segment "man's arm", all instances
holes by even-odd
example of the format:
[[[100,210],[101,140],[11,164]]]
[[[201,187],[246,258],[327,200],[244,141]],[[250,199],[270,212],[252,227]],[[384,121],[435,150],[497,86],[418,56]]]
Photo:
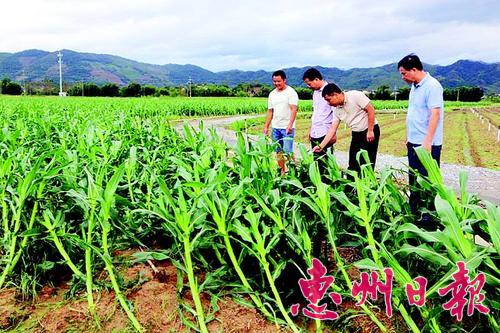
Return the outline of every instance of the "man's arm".
[[[368,142],[372,142],[375,138],[374,132],[375,116],[375,110],[371,103],[368,103],[366,107],[364,109],[368,116],[368,123],[367,140]]]
[[[269,127],[271,123],[273,116],[273,109],[268,109],[267,113],[264,127],[263,131],[264,135],[268,135],[269,129]]]
[[[291,104],[289,105],[291,114],[289,123],[286,129],[286,134],[288,134],[292,131],[298,109],[297,105],[293,105]]]
[[[340,122],[340,120],[334,120],[327,133],[321,143],[313,148],[313,152],[319,152],[323,150],[329,144],[333,137],[335,139],[334,142],[336,141],[336,132],[339,126]]]
[[[423,147],[430,152],[431,151],[432,141],[437,127],[439,122],[440,114],[440,109],[441,108],[437,107],[431,109],[431,115],[429,120],[429,124],[426,136],[422,144]]]

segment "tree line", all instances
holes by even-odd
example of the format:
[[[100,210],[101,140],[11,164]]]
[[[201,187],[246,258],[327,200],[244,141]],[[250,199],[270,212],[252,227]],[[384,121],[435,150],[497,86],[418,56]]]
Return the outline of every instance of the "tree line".
[[[451,101],[476,102],[481,100],[484,95],[484,90],[479,87],[475,87],[461,86],[463,87],[449,88],[444,88],[443,94],[444,100]],[[392,92],[388,85],[381,85],[367,95],[369,98],[375,100],[408,100],[410,91],[410,87],[406,86]]]
[[[114,83],[107,83],[100,86],[92,82],[88,83],[79,83],[63,86],[69,96],[112,97],[173,96],[212,97],[267,97],[274,87],[270,85],[257,83],[241,83],[232,88],[227,85],[207,84],[195,84],[175,87],[171,86],[159,87],[148,85],[143,85],[133,82],[121,87]],[[23,94],[32,95],[58,95],[59,88],[52,80],[45,80],[22,85],[5,77],[1,82],[0,94],[13,95],[19,95]],[[484,96],[484,90],[479,87],[444,88],[444,99],[450,101],[477,102]],[[394,91],[387,85],[382,85],[370,92],[366,92],[369,98],[375,100],[407,100],[411,89],[406,86]],[[301,87],[295,87],[300,99],[304,100],[312,99],[312,92],[309,88]]]

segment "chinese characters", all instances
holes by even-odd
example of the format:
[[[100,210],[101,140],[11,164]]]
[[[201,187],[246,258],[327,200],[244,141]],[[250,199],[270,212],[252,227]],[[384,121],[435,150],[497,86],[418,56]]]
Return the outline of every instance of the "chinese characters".
[[[490,310],[482,303],[486,297],[481,292],[485,282],[485,275],[481,272],[471,281],[464,262],[457,262],[458,271],[452,275],[453,282],[437,291],[440,296],[444,296],[451,292],[451,299],[443,304],[443,308],[449,311],[458,321],[462,320],[465,307],[467,306],[467,316],[472,316],[475,310],[486,315]],[[326,275],[328,269],[315,257],[312,262],[312,267],[307,270],[310,279],[300,278],[299,285],[303,295],[310,303],[302,309],[302,313],[311,319],[328,320],[336,320],[339,316],[337,312],[327,308],[327,302],[321,304],[328,290],[334,284],[334,277]],[[379,293],[383,295],[387,316],[392,317],[392,299],[393,278],[394,274],[392,268],[384,268],[385,280],[381,281],[378,272],[361,272],[360,281],[354,283],[351,294],[354,298],[360,295],[360,299],[355,305],[360,306],[364,304],[368,297],[372,300],[376,300]],[[427,281],[425,277],[419,276],[413,280],[414,284],[406,284],[405,290],[409,305],[421,307],[425,304],[426,296]],[[335,305],[339,305],[343,302],[341,295],[331,291],[328,295]],[[297,316],[300,309],[300,304],[295,304],[291,306],[291,314]]]

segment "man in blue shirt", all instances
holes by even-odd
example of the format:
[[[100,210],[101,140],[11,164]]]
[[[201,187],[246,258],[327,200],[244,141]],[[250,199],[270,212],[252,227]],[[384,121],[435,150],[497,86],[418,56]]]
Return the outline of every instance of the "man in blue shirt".
[[[421,146],[428,150],[439,166],[443,139],[443,124],[444,112],[443,89],[440,83],[428,73],[423,70],[423,66],[418,56],[411,54],[401,59],[398,64],[399,71],[403,80],[411,85],[406,123],[407,131],[406,141],[408,153],[408,160],[410,169],[409,176],[409,184],[413,187],[416,181],[415,170],[422,175],[427,176],[427,172],[416,155],[414,148]],[[411,190],[410,197],[410,206],[412,213],[416,213],[421,205],[421,200],[418,191]],[[428,220],[428,216],[423,216],[422,221]]]

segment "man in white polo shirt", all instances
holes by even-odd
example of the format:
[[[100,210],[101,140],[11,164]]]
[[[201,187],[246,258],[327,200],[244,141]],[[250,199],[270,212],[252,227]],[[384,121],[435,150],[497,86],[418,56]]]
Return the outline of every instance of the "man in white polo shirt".
[[[294,89],[286,84],[286,75],[284,71],[279,70],[272,73],[272,79],[275,89],[269,94],[268,103],[268,110],[263,132],[268,135],[270,125],[272,125],[272,139],[279,144],[276,149],[278,164],[283,174],[286,170],[284,153],[287,157],[293,156],[293,142],[295,131],[295,120],[297,112],[298,100],[298,95]]]
[[[375,167],[380,131],[375,115],[375,111],[369,99],[363,92],[354,90],[344,92],[336,84],[330,83],[323,88],[322,96],[333,108],[333,120],[331,126],[323,140],[312,151],[317,152],[323,150],[335,135],[341,121],[343,121],[352,129],[352,138],[349,153],[349,164],[348,169],[360,173],[360,165],[356,158],[358,152],[363,149],[367,151],[371,165]],[[363,164],[367,162],[361,157],[360,161]]]
[[[409,183],[411,187],[416,185],[416,172],[427,177],[427,172],[416,155],[415,148],[421,146],[429,151],[439,166],[443,139],[443,126],[444,110],[443,89],[440,83],[428,73],[423,70],[423,66],[418,56],[411,54],[401,59],[398,64],[398,69],[403,80],[411,85],[408,109],[406,121],[407,131],[406,141],[408,153],[408,160],[410,169],[409,176]],[[410,196],[410,207],[413,214],[417,213],[422,203],[419,192],[411,189]],[[425,223],[430,217],[425,213],[422,219]]]

